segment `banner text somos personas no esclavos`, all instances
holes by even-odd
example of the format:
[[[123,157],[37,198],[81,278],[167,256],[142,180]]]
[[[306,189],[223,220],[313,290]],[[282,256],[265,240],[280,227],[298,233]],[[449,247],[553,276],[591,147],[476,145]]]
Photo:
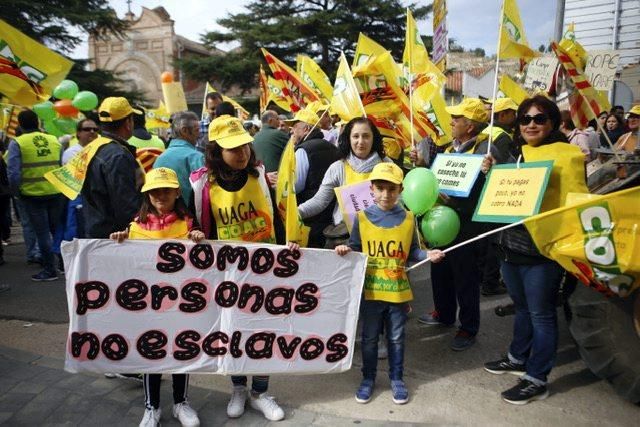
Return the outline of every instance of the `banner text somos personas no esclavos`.
[[[283,246],[219,241],[197,244],[187,241],[132,240],[119,244],[106,240],[75,240],[62,247],[67,273],[67,295],[70,319],[65,369],[71,372],[125,372],[158,373],[197,372],[223,374],[332,373],[347,371],[351,365],[357,317],[367,258],[357,252],[341,258],[332,252],[308,249],[293,253]],[[331,265],[329,269],[319,267]]]

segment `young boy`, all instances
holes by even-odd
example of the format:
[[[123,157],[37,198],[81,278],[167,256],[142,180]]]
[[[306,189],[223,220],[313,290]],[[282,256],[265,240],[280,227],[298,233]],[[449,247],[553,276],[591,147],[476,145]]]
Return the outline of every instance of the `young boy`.
[[[363,252],[369,256],[364,286],[364,299],[361,305],[362,327],[362,339],[363,379],[356,393],[355,400],[360,403],[370,402],[374,386],[377,366],[377,354],[378,340],[384,321],[388,345],[389,374],[394,404],[404,404],[408,402],[408,391],[403,381],[404,339],[404,326],[407,319],[407,303],[413,298],[405,267],[408,261],[419,261],[429,257],[432,262],[439,262],[445,255],[439,250],[421,251],[415,230],[413,214],[403,209],[397,202],[402,189],[403,172],[396,164],[384,162],[375,166],[370,177],[375,204],[360,212],[356,218],[348,244],[337,246],[334,251],[341,256],[353,250]]]

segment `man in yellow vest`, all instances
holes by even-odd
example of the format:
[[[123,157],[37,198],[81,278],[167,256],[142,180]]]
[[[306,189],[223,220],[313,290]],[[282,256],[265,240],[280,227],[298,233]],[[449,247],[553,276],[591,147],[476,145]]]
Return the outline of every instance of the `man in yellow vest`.
[[[135,158],[136,149],[127,142],[133,131],[133,114],[141,112],[134,110],[124,97],[107,97],[99,107],[99,119],[101,127],[101,137],[91,144],[99,147],[89,161],[82,189],[85,231],[87,238],[108,238],[111,233],[125,229],[133,219],[140,207],[141,200],[139,191],[145,177]]]
[[[52,247],[52,236],[55,231],[55,227],[60,225],[64,207],[64,196],[51,184],[44,178],[44,174],[59,167],[61,163],[62,148],[56,137],[39,131],[39,124],[37,115],[32,110],[24,110],[18,114],[18,123],[23,133],[9,144],[8,171],[9,184],[13,192],[18,196],[33,227],[41,254],[43,270],[31,276],[33,281],[52,281],[57,280],[56,262]]]
[[[493,113],[494,117],[492,129],[488,125],[481,133],[487,136],[492,133],[492,144],[497,148],[499,156],[495,159],[501,163],[505,162],[508,158],[510,154],[517,152],[517,149],[513,146],[512,134],[516,121],[516,113],[519,106],[510,98],[497,98],[493,103]]]

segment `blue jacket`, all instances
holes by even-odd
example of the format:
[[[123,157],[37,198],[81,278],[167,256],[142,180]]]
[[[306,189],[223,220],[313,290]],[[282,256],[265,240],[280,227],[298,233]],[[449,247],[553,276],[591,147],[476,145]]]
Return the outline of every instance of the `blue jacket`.
[[[177,174],[183,199],[188,206],[191,200],[192,188],[189,179],[190,174],[194,171],[204,166],[204,156],[193,144],[181,139],[172,139],[168,147],[156,160],[154,164],[154,168],[165,167],[174,170]]]

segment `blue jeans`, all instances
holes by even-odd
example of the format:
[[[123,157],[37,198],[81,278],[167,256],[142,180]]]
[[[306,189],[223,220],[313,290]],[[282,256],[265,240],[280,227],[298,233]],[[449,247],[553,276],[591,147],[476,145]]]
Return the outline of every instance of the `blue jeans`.
[[[59,226],[66,199],[62,194],[52,196],[32,197],[22,197],[22,202],[36,236],[43,263],[43,267],[46,272],[52,274],[57,274],[54,254],[52,244],[52,238],[55,233],[56,226]]]
[[[509,350],[509,357],[512,362],[522,363],[526,365],[526,374],[524,378],[540,385],[545,384],[548,376],[554,364],[557,350],[558,332],[556,301],[563,270],[557,263],[552,262],[530,265],[517,264],[501,261],[501,273],[515,306],[513,337]]]
[[[27,252],[27,260],[33,260],[41,258],[40,250],[38,246],[35,232],[32,226],[23,201],[20,197],[15,197],[14,199],[15,206],[18,213],[22,229],[25,244]]]
[[[405,303],[393,303],[381,301],[363,299],[361,306],[362,328],[362,355],[363,363],[362,372],[365,379],[375,379],[378,359],[378,341],[383,330],[383,324],[385,330],[388,348],[389,378],[393,380],[402,380],[403,374],[405,324],[408,316]]]

